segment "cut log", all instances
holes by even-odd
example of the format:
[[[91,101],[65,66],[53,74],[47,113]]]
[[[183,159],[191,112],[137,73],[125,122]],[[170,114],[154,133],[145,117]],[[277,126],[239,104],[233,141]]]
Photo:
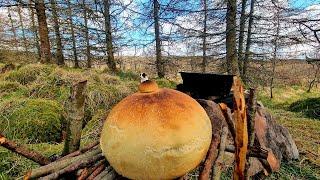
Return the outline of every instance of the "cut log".
[[[75,84],[71,87],[71,94],[69,98],[66,102],[64,106],[66,112],[65,115],[64,114],[67,123],[66,136],[63,154],[64,155],[71,153],[78,150],[80,146],[81,133],[84,117],[85,93],[86,85],[88,80],[84,80]]]
[[[29,149],[25,147],[5,138],[1,133],[0,135],[0,145],[5,148],[9,150],[25,157],[41,165],[45,165],[50,163],[51,162],[48,158],[37,152],[29,150]]]
[[[239,78],[238,77],[234,77],[233,89],[234,99],[234,105],[233,109],[234,113],[235,128],[236,132],[235,137],[235,166],[233,176],[233,178],[237,180],[240,179],[244,179],[244,173],[246,161],[246,157],[248,145],[248,141],[247,120],[246,107],[245,103],[244,90],[241,82]]]

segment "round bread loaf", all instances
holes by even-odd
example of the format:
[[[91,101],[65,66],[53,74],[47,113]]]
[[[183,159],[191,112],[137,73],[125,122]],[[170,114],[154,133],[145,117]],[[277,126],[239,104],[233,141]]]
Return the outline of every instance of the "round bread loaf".
[[[205,156],[208,150],[211,140],[212,133],[210,120],[205,111],[194,99],[187,95],[178,91],[170,89],[159,89],[156,83],[152,81],[147,81],[139,85],[139,92],[133,94],[125,98],[113,108],[104,124],[101,136],[100,143],[103,153],[116,172],[130,179],[171,179],[182,176],[197,166]]]

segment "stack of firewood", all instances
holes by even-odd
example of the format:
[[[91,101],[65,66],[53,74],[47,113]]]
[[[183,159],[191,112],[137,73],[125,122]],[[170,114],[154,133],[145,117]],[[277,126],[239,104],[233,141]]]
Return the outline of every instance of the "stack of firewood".
[[[298,151],[291,136],[285,128],[275,123],[275,121],[269,113],[262,106],[258,106],[256,100],[256,94],[254,89],[250,89],[249,101],[245,103],[243,88],[239,79],[235,78],[233,87],[234,99],[234,106],[232,110],[224,104],[217,104],[209,100],[198,99],[198,101],[206,111],[212,123],[212,141],[206,157],[200,166],[199,179],[206,180],[210,178],[215,179],[219,179],[221,173],[224,169],[226,161],[225,156],[229,153],[234,154],[234,171],[233,176],[237,179],[245,179],[259,172],[266,174],[279,170],[281,160],[290,160],[298,158]],[[26,173],[25,179],[34,179],[38,178],[49,179],[58,179],[63,177],[75,179],[118,179],[122,177],[115,172],[104,157],[99,146],[99,142],[95,142],[81,149],[66,155],[53,161],[37,152],[31,151],[26,148],[11,141],[0,135],[0,145],[8,149],[36,162],[42,166]],[[187,175],[180,179],[188,179]]]

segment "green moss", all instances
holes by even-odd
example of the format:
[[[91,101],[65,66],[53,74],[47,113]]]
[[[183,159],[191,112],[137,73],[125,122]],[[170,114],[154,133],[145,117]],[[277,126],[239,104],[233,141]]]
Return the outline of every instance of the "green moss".
[[[101,131],[102,125],[107,116],[108,112],[108,110],[100,109],[96,111],[96,112],[92,118],[86,125],[82,131],[82,136],[81,134],[82,139],[82,143],[90,142],[90,141],[94,140],[98,140]]]
[[[9,179],[16,179],[23,176],[28,170],[39,167],[39,165],[28,159],[14,153],[4,148],[0,147],[0,171],[4,176],[5,177]],[[63,143],[57,144],[42,143],[38,144],[25,144],[29,150],[30,149],[39,152],[47,157],[60,154],[63,147]],[[1,176],[0,179],[1,180]]]
[[[130,80],[139,81],[140,79],[139,75],[138,74],[131,71],[120,71],[115,75],[120,76],[118,77],[122,80]]]
[[[0,101],[11,98],[12,97],[24,97],[28,95],[28,89],[24,86],[23,86],[17,82],[1,81],[0,82],[0,96],[1,100]]]
[[[155,80],[157,83],[159,87],[164,88],[168,88],[175,89],[177,84],[175,82],[162,78],[161,79],[157,79]]]
[[[1,114],[0,119],[0,124],[4,124],[0,128],[1,132],[3,132],[6,137],[10,139],[23,139],[27,140],[32,143],[41,142],[59,142],[61,135],[61,119],[62,109],[60,105],[54,101],[39,99],[12,99],[7,101],[0,103],[0,110]]]
[[[4,78],[8,81],[14,81],[18,82],[23,85],[29,84],[30,83],[36,80],[38,77],[45,76],[49,75],[52,71],[54,67],[53,65],[47,65],[35,64],[31,64],[29,65],[23,66],[17,70],[9,72],[7,76]]]

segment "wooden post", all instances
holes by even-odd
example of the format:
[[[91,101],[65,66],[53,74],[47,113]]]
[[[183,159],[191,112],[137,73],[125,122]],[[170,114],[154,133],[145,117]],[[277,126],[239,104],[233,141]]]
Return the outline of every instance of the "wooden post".
[[[66,138],[63,153],[61,154],[65,155],[73,152],[78,150],[80,146],[81,132],[82,128],[82,124],[84,117],[85,94],[86,84],[87,84],[87,80],[85,80],[75,84],[71,87],[71,94],[69,98],[66,102],[64,106],[65,110],[65,117],[67,125],[66,133]]]
[[[245,178],[244,174],[246,161],[246,157],[248,145],[248,139],[247,120],[246,107],[244,93],[244,89],[242,84],[240,80],[241,79],[236,76],[235,75],[233,84],[234,102],[234,106],[233,108],[234,112],[235,128],[236,132],[235,137],[235,146],[236,150],[235,155],[235,166],[233,174],[233,179],[238,180],[242,180]]]

